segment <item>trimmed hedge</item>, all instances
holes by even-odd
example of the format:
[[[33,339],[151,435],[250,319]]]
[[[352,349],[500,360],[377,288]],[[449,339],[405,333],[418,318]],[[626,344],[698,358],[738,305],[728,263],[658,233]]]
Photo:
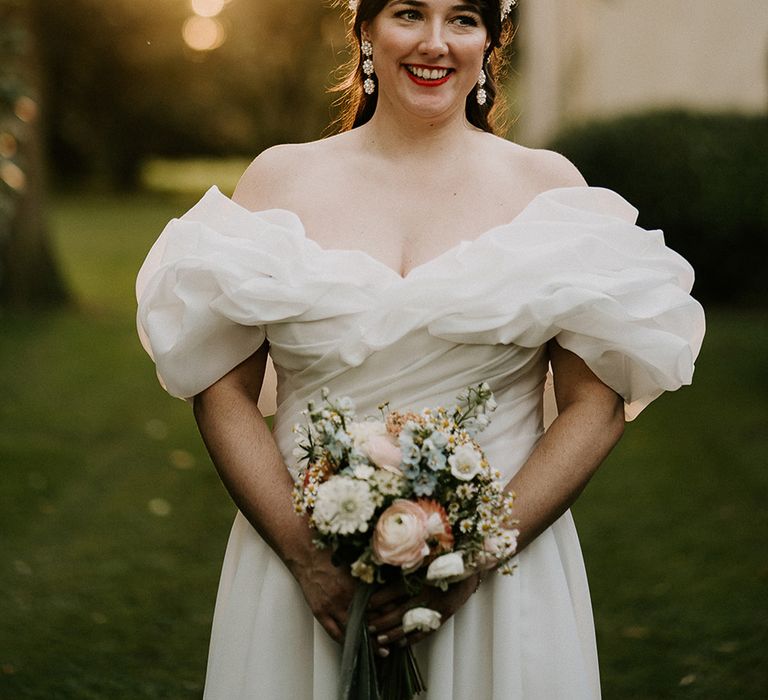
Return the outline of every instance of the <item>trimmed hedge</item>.
[[[572,160],[591,185],[608,187],[617,191],[640,210],[639,224],[647,229],[663,229],[668,245],[686,257],[696,269],[695,295],[702,301],[754,304],[764,306],[766,302],[766,268],[768,264],[768,117],[727,114],[704,114],[670,111],[627,116],[572,128],[562,133],[550,147]]]

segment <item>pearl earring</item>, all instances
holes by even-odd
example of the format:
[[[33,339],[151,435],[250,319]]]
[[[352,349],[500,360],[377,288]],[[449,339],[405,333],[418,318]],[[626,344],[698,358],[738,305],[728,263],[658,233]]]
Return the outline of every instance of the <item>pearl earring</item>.
[[[481,106],[485,105],[487,98],[487,94],[484,88],[486,81],[486,75],[483,69],[481,69],[478,79],[477,84],[476,95],[477,103]]]
[[[371,43],[368,39],[364,39],[361,44],[361,49],[364,59],[362,65],[363,72],[366,76],[363,83],[364,92],[368,95],[372,95],[375,91],[376,86],[372,77],[374,73],[374,67],[372,58],[373,54],[373,47]]]

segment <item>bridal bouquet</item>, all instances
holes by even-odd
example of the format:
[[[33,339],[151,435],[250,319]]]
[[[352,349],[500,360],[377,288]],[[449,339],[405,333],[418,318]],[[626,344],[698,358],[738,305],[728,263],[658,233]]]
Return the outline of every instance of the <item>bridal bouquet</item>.
[[[293,427],[297,435],[295,454],[303,465],[294,489],[295,512],[307,516],[316,533],[315,546],[331,549],[334,563],[349,566],[352,575],[361,581],[352,604],[342,657],[341,698],[408,700],[425,688],[410,648],[394,649],[387,659],[376,659],[364,619],[366,604],[375,586],[402,581],[409,592],[416,593],[425,584],[447,589],[450,584],[487,569],[499,566],[501,573],[512,573],[511,558],[515,553],[517,531],[510,528],[514,495],[503,490],[500,473],[492,469],[474,437],[488,425],[496,403],[486,382],[463,390],[456,406],[427,408],[417,413],[389,411],[386,404],[380,406],[381,417],[356,417],[350,398],[331,399],[327,390],[322,391],[320,404],[310,402],[305,412],[307,424]],[[407,612],[403,620],[404,631],[437,629],[441,614],[426,608],[415,608]]]

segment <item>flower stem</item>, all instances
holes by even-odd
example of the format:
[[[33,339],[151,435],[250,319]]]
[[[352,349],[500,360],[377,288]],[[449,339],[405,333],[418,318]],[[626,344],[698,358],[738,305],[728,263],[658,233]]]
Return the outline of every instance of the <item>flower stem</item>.
[[[350,607],[342,655],[339,700],[380,700],[378,682],[373,651],[365,621],[365,611],[374,586],[360,582],[357,586]]]

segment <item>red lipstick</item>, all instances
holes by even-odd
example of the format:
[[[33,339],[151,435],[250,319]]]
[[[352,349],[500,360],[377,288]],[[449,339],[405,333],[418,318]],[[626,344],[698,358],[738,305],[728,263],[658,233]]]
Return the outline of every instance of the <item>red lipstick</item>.
[[[415,76],[408,67],[404,66],[407,75],[417,85],[428,87],[437,87],[447,82],[450,78],[453,71],[444,67],[436,66],[430,66],[412,65],[413,68],[421,68],[425,70],[449,70],[443,78],[431,79]]]

